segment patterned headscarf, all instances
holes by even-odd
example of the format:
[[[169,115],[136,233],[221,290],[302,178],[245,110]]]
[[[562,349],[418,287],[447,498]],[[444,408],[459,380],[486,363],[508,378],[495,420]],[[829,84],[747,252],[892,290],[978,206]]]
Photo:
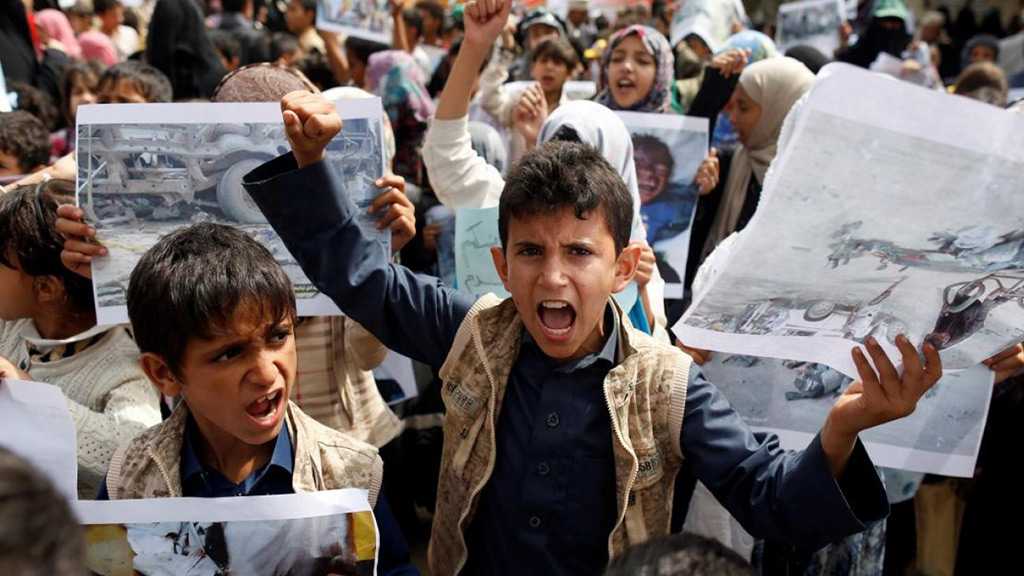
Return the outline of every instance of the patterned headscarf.
[[[598,93],[595,100],[613,110],[626,110],[615,102],[608,85],[608,70],[613,52],[625,38],[635,35],[640,39],[648,53],[656,58],[656,69],[654,83],[648,95],[627,110],[642,112],[669,112],[671,103],[671,86],[674,76],[674,56],[668,40],[659,32],[653,28],[640,25],[633,25],[616,32],[610,39],[601,59],[601,72],[598,85]]]
[[[426,82],[423,72],[409,53],[399,50],[388,50],[373,54],[369,58],[366,71],[367,89],[382,98],[383,104],[393,124],[399,121],[397,110],[402,107],[408,107],[415,115],[416,121],[425,122],[434,114],[434,105],[425,86]]]

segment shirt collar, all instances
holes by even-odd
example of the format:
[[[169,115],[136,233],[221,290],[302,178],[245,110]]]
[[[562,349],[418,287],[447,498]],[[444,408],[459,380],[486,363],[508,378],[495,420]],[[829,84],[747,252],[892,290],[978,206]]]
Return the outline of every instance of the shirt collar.
[[[562,373],[570,373],[587,368],[600,361],[606,363],[610,366],[614,366],[618,349],[620,326],[619,317],[610,301],[606,306],[604,315],[603,324],[607,333],[606,341],[599,352],[589,354],[581,358],[557,365],[554,371]],[[524,327],[523,342],[536,346],[536,342]]]
[[[65,339],[46,339],[41,337],[38,332],[33,321],[27,321],[23,323],[20,331],[20,335],[26,343],[37,349],[43,350],[57,347],[84,341],[113,328],[112,326],[103,326],[97,325],[83,332]]]
[[[183,485],[207,470],[199,458],[195,447],[199,440],[199,429],[193,417],[190,413],[187,417],[186,430],[182,447],[181,462],[181,476]],[[259,475],[271,467],[277,467],[292,475],[293,469],[293,449],[288,428],[287,422],[283,422],[271,458],[267,465],[252,474]]]

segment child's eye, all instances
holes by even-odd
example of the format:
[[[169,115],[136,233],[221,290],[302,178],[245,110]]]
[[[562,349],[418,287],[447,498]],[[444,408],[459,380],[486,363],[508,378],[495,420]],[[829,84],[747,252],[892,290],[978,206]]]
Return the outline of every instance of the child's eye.
[[[576,256],[587,256],[592,254],[593,252],[587,248],[581,247],[570,247],[570,254]]]
[[[233,346],[226,349],[219,355],[214,359],[214,363],[225,362],[234,358],[241,355],[244,351],[244,347],[240,346]]]
[[[280,343],[286,341],[292,333],[291,329],[287,328],[283,328],[274,331],[270,336],[270,341],[274,343]]]
[[[533,247],[526,247],[522,248],[518,251],[518,255],[523,256],[537,256],[541,254],[540,249]]]

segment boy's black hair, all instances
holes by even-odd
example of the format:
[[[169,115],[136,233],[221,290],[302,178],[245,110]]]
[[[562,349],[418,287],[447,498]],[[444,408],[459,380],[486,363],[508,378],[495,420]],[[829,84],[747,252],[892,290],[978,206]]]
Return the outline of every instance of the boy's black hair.
[[[570,73],[574,71],[579,62],[577,53],[569,42],[561,38],[549,38],[538,44],[531,55],[531,64],[535,63],[542,58],[547,58],[562,64],[566,66]]]
[[[670,176],[674,168],[675,162],[670,149],[665,142],[653,135],[649,134],[637,134],[632,136],[633,147],[635,151],[639,149],[646,149],[654,156],[658,162],[667,166]]]
[[[751,565],[738,554],[715,540],[690,533],[681,533],[656,538],[631,548],[611,562],[604,576],[631,576],[640,574],[654,576],[673,576],[677,575],[698,576],[748,576],[752,574]]]
[[[453,42],[445,56],[434,71],[427,86],[428,92],[434,99],[442,91],[446,83],[457,56],[461,49],[463,38],[458,38]],[[489,50],[481,63],[478,73],[482,74],[490,62],[491,52]]]
[[[434,0],[420,0],[415,5],[415,9],[419,10],[423,10],[429,14],[434,18],[440,21],[443,29],[445,18],[445,10],[443,6]]]
[[[159,102],[171,102],[173,95],[173,89],[168,77],[155,67],[143,62],[130,60],[113,65],[107,69],[100,78],[96,89],[101,92],[107,87],[115,86],[123,80],[132,83],[140,94],[150,103]]]
[[[315,21],[315,13],[317,8],[317,4],[318,0],[300,0],[301,5],[306,12],[310,12],[310,11],[314,12],[314,23]]]
[[[331,69],[326,57],[322,52],[316,51],[311,51],[303,56],[294,63],[294,68],[306,76],[319,90],[324,91],[339,85]]]
[[[286,54],[292,53],[299,49],[299,45],[297,37],[290,33],[284,32],[274,32],[270,39],[268,53],[270,62],[274,62]]]
[[[174,373],[179,376],[187,343],[194,338],[209,338],[233,325],[237,311],[254,309],[259,318],[276,322],[296,319],[296,305],[291,281],[268,249],[240,230],[222,224],[202,223],[178,230],[162,238],[144,254],[130,276],[127,298],[128,313],[139,350],[160,356]]]
[[[122,4],[121,0],[93,0],[93,8],[94,14],[98,16]]]
[[[355,57],[365,64],[371,55],[378,52],[389,49],[388,45],[382,43],[353,36],[346,37],[344,46],[347,51],[351,51]]]
[[[10,155],[17,159],[21,172],[28,173],[41,166],[45,166],[49,163],[50,155],[50,134],[45,125],[33,115],[25,111],[18,110],[12,112],[0,113],[0,152]]]
[[[218,29],[208,30],[209,37],[214,47],[224,60],[228,62],[237,59],[240,63],[242,50],[241,43],[233,33],[223,30]]]
[[[247,0],[221,0],[221,6],[224,13],[239,13],[243,11]]]
[[[15,108],[31,114],[41,121],[48,131],[53,131],[58,128],[60,118],[58,110],[50,96],[45,92],[22,82],[9,82],[8,89],[16,94],[17,104]]]
[[[64,576],[85,574],[85,541],[82,528],[64,496],[57,491],[49,478],[23,459],[5,448],[0,448],[0,574]]]
[[[620,253],[629,242],[633,216],[633,199],[621,177],[594,147],[579,142],[549,141],[525,155],[509,174],[499,202],[499,233],[503,249],[507,250],[509,223],[512,218],[524,218],[552,212],[563,207],[572,207],[577,218],[583,219],[600,212],[615,243],[616,254]]]
[[[421,37],[422,34],[423,26],[423,20],[420,12],[414,8],[408,8],[402,11],[402,18],[406,27],[409,28],[415,28]]]
[[[54,228],[57,207],[61,204],[74,203],[74,182],[69,180],[53,179],[34,185],[19,186],[0,196],[0,265],[19,270],[32,277],[53,277],[62,282],[71,307],[78,312],[87,312],[93,309],[93,293],[91,281],[67,269],[60,260],[64,239]]]

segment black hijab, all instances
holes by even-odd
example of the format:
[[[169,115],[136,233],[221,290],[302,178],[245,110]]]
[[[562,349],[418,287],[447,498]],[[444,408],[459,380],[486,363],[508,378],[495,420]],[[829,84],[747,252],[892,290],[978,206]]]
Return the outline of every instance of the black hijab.
[[[179,101],[197,98],[210,98],[219,82],[226,72],[208,36],[202,14],[193,0],[157,0],[149,26],[145,57],[148,62],[161,71],[170,79],[174,93],[174,99]]]

